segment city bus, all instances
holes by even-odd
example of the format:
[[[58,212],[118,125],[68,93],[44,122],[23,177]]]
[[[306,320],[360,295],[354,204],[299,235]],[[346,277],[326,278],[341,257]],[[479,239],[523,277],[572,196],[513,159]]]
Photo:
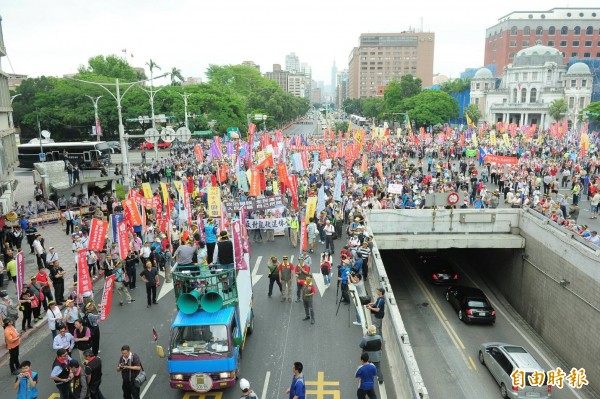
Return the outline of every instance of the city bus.
[[[40,161],[40,154],[42,149],[46,161],[64,161],[64,151],[68,152],[68,160],[72,165],[77,165],[82,169],[99,169],[110,163],[111,148],[103,141],[85,141],[83,142],[57,142],[43,143],[40,149],[40,142],[34,143],[22,144],[18,146],[18,158],[20,167],[27,168],[33,168],[35,163]]]
[[[350,119],[353,125],[358,126],[367,126],[368,124],[368,120],[365,118],[358,115],[356,115],[352,114],[351,116],[350,114]]]

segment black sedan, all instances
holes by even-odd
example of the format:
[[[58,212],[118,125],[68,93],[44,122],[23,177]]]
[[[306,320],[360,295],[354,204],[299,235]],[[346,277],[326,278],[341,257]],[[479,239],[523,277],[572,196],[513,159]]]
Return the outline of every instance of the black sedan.
[[[430,259],[424,263],[428,269],[431,283],[437,285],[454,285],[458,283],[458,273],[454,269],[451,264],[446,261],[439,258],[433,258],[435,259]]]
[[[458,316],[461,321],[468,323],[476,322],[483,323],[495,323],[496,317],[496,312],[485,295],[480,289],[476,288],[461,286],[453,286],[447,288],[446,299],[458,312]]]

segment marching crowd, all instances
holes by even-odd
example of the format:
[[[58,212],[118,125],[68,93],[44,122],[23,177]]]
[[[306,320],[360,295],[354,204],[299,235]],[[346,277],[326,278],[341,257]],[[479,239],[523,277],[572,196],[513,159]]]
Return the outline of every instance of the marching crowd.
[[[13,211],[18,219],[13,226],[1,218],[0,235],[2,254],[0,285],[16,284],[16,255],[21,249],[35,256],[38,271],[19,289],[20,297],[11,297],[6,288],[1,293],[0,311],[16,389],[23,398],[33,398],[38,375],[29,361],[19,362],[20,333],[16,330],[20,317],[21,333],[32,327],[31,323],[46,317],[57,357],[51,375],[63,398],[82,397],[81,389],[89,390],[91,397],[102,397],[99,388],[101,379],[99,311],[91,291],[78,293],[76,282],[74,291],[65,294],[65,281],[68,277],[60,263],[77,261],[79,251],[84,250],[90,277],[114,275],[120,305],[133,303],[129,290],[135,289],[138,278],[145,284],[148,308],[157,303],[158,271],[164,271],[169,282],[173,263],[232,263],[220,243],[229,240],[231,222],[240,218],[253,219],[285,218],[286,237],[291,248],[303,247],[296,266],[285,256],[268,258],[269,298],[276,283],[280,290],[282,302],[295,300],[304,304],[305,320],[315,323],[313,273],[321,273],[327,288],[333,280],[341,291],[340,302],[350,303],[353,294],[358,305],[355,324],[361,325],[358,309],[364,304],[372,317],[361,345],[362,355],[357,375],[361,380],[360,397],[375,397],[372,381],[384,382],[381,372],[382,321],[385,313],[385,293],[381,289],[373,300],[368,295],[369,260],[373,243],[365,228],[365,213],[370,209],[411,209],[428,207],[426,195],[438,192],[457,192],[461,198],[458,207],[479,209],[500,207],[531,208],[599,246],[600,237],[581,220],[580,209],[585,201],[589,202],[589,219],[597,219],[600,200],[598,134],[591,134],[592,147],[580,149],[578,141],[572,136],[565,140],[547,135],[539,139],[519,135],[499,146],[480,136],[479,141],[455,133],[441,141],[430,135],[367,137],[355,134],[341,134],[338,141],[309,137],[285,137],[280,133],[262,135],[259,140],[239,141],[200,140],[170,148],[169,155],[132,167],[129,198],[146,197],[158,206],[142,206],[143,224],[130,225],[128,254],[124,257],[110,234],[101,251],[87,251],[91,217],[109,221],[112,214],[127,213],[116,192],[49,199],[39,186],[27,205],[15,204]],[[46,212],[60,212],[60,222],[71,240],[74,259],[47,246],[40,231],[45,225],[29,221]],[[217,187],[221,203],[279,196],[282,209],[239,209],[211,216],[209,187]],[[121,359],[124,397],[139,398],[139,358],[124,345]],[[274,241],[273,229],[254,229],[254,242]],[[497,163],[486,160],[488,154],[501,156],[511,162]],[[317,240],[325,250],[313,260]],[[81,206],[91,209],[87,217],[76,212]],[[294,371],[301,375],[303,366],[294,364]],[[82,375],[80,389],[72,382]],[[148,194],[144,183],[153,184]],[[239,384],[250,393],[249,384]]]

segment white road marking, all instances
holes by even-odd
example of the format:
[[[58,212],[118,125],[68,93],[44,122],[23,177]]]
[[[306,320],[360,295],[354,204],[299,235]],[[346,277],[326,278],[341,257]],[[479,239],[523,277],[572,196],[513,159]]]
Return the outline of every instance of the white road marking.
[[[155,378],[156,376],[156,374],[153,374],[150,378],[148,382],[144,388],[140,396],[140,398],[144,398],[145,395]]]
[[[269,382],[270,378],[270,371],[267,371],[266,374],[262,391],[261,399],[266,399],[266,396]]]
[[[323,275],[319,272],[320,273],[313,273],[313,281],[315,282],[321,297],[324,295],[326,288]]]
[[[381,383],[383,384],[379,384],[379,397],[382,399],[387,399],[387,393],[385,387],[385,383]]]
[[[294,255],[291,255],[289,260],[292,265],[294,261]]]
[[[166,295],[172,291],[174,287],[172,279],[170,283],[166,283],[166,280],[163,279],[162,286],[159,293],[157,297],[157,300],[159,300]],[[159,275],[164,278],[165,273],[163,272],[159,272]]]
[[[252,286],[256,285],[256,284],[260,279],[263,275],[258,275],[257,273],[263,257],[262,256],[258,256],[255,263],[254,267],[252,270]]]

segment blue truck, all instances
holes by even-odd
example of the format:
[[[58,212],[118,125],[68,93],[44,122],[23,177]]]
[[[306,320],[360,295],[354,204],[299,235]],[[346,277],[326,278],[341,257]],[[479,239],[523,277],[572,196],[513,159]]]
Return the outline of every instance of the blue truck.
[[[203,392],[231,387],[235,384],[240,368],[240,358],[247,336],[253,333],[253,298],[250,270],[220,269],[218,264],[210,269],[205,265],[176,266],[172,272],[178,311],[171,325],[171,329],[168,356],[168,367],[170,386],[175,389],[188,391]]]

